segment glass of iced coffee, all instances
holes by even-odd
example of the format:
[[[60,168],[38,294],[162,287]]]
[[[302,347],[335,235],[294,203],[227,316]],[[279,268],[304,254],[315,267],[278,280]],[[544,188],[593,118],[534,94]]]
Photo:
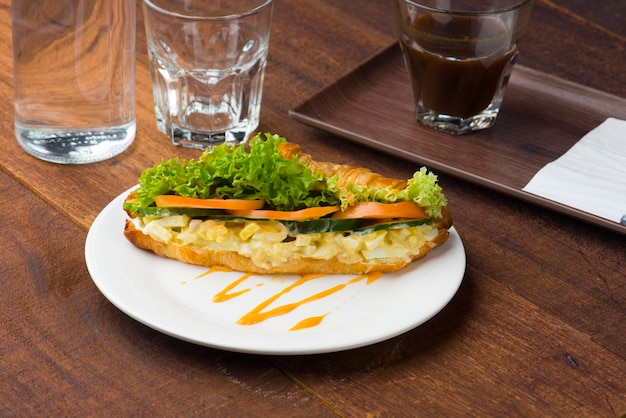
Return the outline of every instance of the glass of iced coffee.
[[[504,95],[507,82],[518,54],[520,41],[531,13],[534,0],[394,0],[396,23],[401,47],[411,82],[416,103],[417,121],[424,125],[453,134],[461,134],[488,128],[495,123]]]

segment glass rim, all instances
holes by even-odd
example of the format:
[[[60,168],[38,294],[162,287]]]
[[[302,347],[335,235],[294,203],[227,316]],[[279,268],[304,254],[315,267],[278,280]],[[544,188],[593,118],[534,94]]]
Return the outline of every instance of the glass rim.
[[[523,7],[534,2],[534,0],[520,0],[508,6],[497,8],[481,10],[474,10],[466,9],[468,10],[449,8],[445,9],[424,4],[421,0],[399,0],[397,1],[410,4],[414,6],[423,8],[431,12],[443,14],[471,16],[491,15],[497,13],[506,13]]]
[[[268,6],[273,3],[273,0],[262,0],[256,7],[237,13],[232,13],[220,15],[210,16],[187,14],[167,9],[156,5],[153,0],[144,0],[144,5],[159,13],[167,15],[171,17],[179,18],[187,20],[200,21],[226,21],[246,17],[257,13],[264,9]]]

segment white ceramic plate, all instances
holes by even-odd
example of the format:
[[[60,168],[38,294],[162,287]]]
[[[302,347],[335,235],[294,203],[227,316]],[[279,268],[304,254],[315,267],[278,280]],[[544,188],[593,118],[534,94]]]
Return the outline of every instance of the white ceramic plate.
[[[152,328],[171,336],[197,344],[237,352],[286,355],[323,353],[351,349],[383,341],[408,331],[425,322],[446,306],[460,286],[466,268],[466,259],[462,241],[454,227],[446,244],[433,250],[428,256],[395,273],[387,274],[369,283],[357,275],[329,275],[313,279],[289,291],[285,289],[298,281],[300,276],[255,275],[247,278],[241,272],[208,272],[208,268],[189,265],[160,257],[135,247],[124,238],[123,231],[126,215],[122,207],[126,191],[105,207],[95,220],[87,236],[85,251],[87,266],[95,284],[107,299],[127,315]],[[271,297],[276,298],[263,312],[279,307],[298,306],[291,311],[252,325],[238,325],[238,320]],[[226,301],[214,302],[215,294],[235,292],[245,291]],[[297,323],[321,319],[317,325],[291,330]],[[337,291],[325,296],[319,294],[333,288]],[[318,295],[306,304],[302,301],[314,295]]]

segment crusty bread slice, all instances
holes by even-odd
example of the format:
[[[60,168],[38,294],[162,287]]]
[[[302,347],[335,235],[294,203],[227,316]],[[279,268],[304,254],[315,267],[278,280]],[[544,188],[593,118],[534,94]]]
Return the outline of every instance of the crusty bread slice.
[[[376,187],[381,188],[389,187],[398,190],[405,188],[408,180],[388,178],[364,168],[338,164],[329,162],[321,162],[313,160],[310,155],[302,152],[299,145],[288,142],[284,142],[279,145],[279,151],[284,158],[289,159],[297,156],[299,162],[307,167],[314,172],[320,171],[327,177],[337,176],[339,181],[338,185],[341,187],[350,184],[366,186],[370,188]]]
[[[438,232],[436,236],[426,242],[408,258],[389,259],[384,261],[369,262],[365,260],[354,263],[343,263],[336,257],[329,259],[318,259],[295,254],[286,263],[279,265],[262,266],[257,264],[249,257],[240,254],[234,251],[219,251],[211,249],[188,246],[173,242],[166,243],[157,240],[139,230],[131,220],[127,220],[124,233],[127,239],[137,247],[151,251],[160,256],[175,259],[186,263],[210,267],[218,265],[225,266],[234,270],[259,274],[363,274],[371,272],[391,272],[401,269],[411,262],[427,255],[431,249],[444,243],[448,238],[449,234],[448,229],[451,225],[451,219],[444,210],[444,217],[436,221]]]

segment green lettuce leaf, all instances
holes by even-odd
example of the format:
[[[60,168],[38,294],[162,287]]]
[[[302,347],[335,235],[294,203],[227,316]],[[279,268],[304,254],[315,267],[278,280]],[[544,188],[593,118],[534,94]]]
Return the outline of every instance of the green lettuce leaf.
[[[425,167],[421,167],[408,182],[407,187],[399,193],[400,200],[410,200],[414,201],[423,208],[430,217],[442,217],[441,208],[447,205],[447,201],[441,187],[438,183],[438,176],[431,172],[428,172]]]
[[[438,179],[436,175],[426,169],[426,167],[421,167],[407,183],[407,186],[401,190],[394,189],[390,187],[386,188],[367,187],[362,185],[348,184],[342,191],[336,186],[337,178],[332,178],[327,180],[330,189],[334,191],[340,200],[343,208],[347,207],[355,203],[372,201],[386,203],[394,203],[402,201],[413,201],[423,208],[429,217],[439,217],[442,215],[441,210],[447,203],[441,187],[438,183]]]
[[[422,167],[409,181],[405,189],[399,190],[388,188],[371,188],[352,184],[339,188],[337,177],[325,178],[320,172],[314,173],[307,167],[297,161],[297,157],[286,159],[279,153],[278,146],[287,140],[277,135],[259,134],[250,140],[248,147],[236,147],[221,145],[205,152],[196,160],[179,160],[175,158],[168,161],[163,161],[144,171],[139,178],[139,187],[136,192],[137,203],[126,203],[125,208],[134,213],[138,210],[152,205],[156,196],[166,194],[175,194],[188,197],[207,198],[217,198],[260,199],[265,201],[268,208],[279,210],[296,210],[310,207],[342,204],[344,208],[356,202],[374,201],[389,203],[407,200],[414,200],[432,217],[441,217],[441,209],[447,202],[437,181],[437,176]]]
[[[176,158],[162,162],[144,171],[139,178],[139,187],[136,193],[138,203],[127,207],[132,211],[136,208],[151,206],[156,196],[164,194],[175,194],[187,197],[206,198],[215,198],[262,199],[270,207],[277,210],[295,210],[308,207],[336,205],[339,201],[335,194],[329,191],[321,173],[313,173],[310,169],[298,162],[296,156],[292,160],[283,158],[277,147],[287,140],[277,135],[265,134],[265,139],[259,134],[250,140],[249,147],[237,147],[221,145],[205,152],[196,160],[188,160],[180,161]]]

